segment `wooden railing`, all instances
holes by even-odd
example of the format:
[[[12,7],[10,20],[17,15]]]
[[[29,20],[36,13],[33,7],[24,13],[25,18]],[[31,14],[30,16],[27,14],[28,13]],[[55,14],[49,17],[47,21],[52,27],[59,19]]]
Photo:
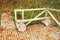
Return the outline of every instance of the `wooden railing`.
[[[60,23],[53,15],[50,11],[57,11],[57,12],[60,12],[60,10],[57,9],[52,9],[52,8],[36,8],[36,9],[15,9],[14,12],[15,13],[15,20],[17,22],[18,21],[18,22],[28,22],[28,23],[26,23],[26,25],[30,24],[32,21],[34,21],[34,20],[41,20],[41,19],[51,18],[47,16],[49,14],[53,19],[60,26]],[[36,11],[36,10],[39,10],[40,11],[40,10],[44,10],[35,17],[33,19],[27,19],[28,20],[24,19],[24,16],[25,14],[24,14],[25,11]],[[20,11],[22,12],[22,20],[19,20],[17,19],[17,12]],[[45,17],[42,17],[42,18],[38,18],[40,16],[45,13]],[[46,12],[46,13],[45,12]]]

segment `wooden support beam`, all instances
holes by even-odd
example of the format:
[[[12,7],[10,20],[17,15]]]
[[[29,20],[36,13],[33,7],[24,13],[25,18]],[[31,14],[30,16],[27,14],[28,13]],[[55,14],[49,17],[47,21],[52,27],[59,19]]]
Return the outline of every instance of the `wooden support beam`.
[[[18,20],[16,21],[21,22],[27,22],[33,20],[31,21],[40,20],[49,18],[51,17],[42,17],[40,18],[30,19]]]

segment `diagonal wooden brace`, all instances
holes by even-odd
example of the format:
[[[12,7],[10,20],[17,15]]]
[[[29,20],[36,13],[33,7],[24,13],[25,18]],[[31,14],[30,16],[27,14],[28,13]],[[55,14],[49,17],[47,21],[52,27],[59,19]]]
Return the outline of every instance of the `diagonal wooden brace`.
[[[37,18],[43,14],[46,10],[45,10],[40,13],[35,17],[33,19]],[[30,21],[25,25],[31,24],[30,23],[34,20],[32,20]]]
[[[58,22],[58,20],[53,16],[51,12],[47,10],[47,11],[49,14],[58,25],[60,26],[60,22]]]

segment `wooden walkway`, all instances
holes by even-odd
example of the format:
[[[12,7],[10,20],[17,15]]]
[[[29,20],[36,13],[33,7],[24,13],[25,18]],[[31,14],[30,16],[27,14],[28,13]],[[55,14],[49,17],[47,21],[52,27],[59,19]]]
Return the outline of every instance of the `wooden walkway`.
[[[56,28],[52,26],[46,27],[43,25],[42,24],[38,24],[27,26],[27,28],[25,32],[19,32],[15,26],[15,25],[12,19],[11,20],[11,15],[9,13],[5,13],[5,12],[1,14],[1,21],[0,34],[0,40],[60,40],[60,30],[59,30]]]

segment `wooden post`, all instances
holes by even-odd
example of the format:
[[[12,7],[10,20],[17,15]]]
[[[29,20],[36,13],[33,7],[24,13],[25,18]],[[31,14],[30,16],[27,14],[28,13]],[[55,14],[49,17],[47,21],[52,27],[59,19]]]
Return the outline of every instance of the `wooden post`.
[[[16,11],[14,11],[15,15],[15,20],[17,20],[17,15]]]
[[[46,10],[45,17],[49,16],[48,15],[47,11]]]
[[[22,21],[24,18],[24,11],[22,11]]]

